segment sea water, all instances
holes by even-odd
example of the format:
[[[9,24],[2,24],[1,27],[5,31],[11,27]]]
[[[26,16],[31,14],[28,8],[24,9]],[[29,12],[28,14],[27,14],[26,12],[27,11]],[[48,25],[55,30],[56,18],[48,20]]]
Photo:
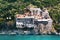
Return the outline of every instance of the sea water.
[[[60,36],[58,35],[0,35],[0,40],[60,40]]]

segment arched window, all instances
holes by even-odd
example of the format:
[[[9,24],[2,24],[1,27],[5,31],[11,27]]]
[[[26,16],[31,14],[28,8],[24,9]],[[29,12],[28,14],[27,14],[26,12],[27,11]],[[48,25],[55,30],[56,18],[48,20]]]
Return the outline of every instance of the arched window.
[[[42,11],[40,11],[40,15],[42,16]]]
[[[35,14],[35,10],[33,10],[33,16]]]
[[[36,15],[38,12],[38,10],[36,10]]]

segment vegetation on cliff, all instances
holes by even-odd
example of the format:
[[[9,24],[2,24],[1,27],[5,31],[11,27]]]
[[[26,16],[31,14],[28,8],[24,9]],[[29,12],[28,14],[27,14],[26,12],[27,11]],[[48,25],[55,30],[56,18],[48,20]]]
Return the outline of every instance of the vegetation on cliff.
[[[22,15],[24,12],[24,8],[25,8],[29,5],[31,4],[36,6],[42,9],[43,7],[44,9],[44,7],[48,9],[51,17],[53,20],[53,24],[56,29],[59,28],[60,28],[60,0],[0,0],[0,25],[4,24],[5,22],[9,22],[9,21],[12,22],[12,20],[15,21],[15,14],[21,13]],[[9,19],[10,18],[11,16],[11,19]],[[8,20],[6,19],[8,18]]]

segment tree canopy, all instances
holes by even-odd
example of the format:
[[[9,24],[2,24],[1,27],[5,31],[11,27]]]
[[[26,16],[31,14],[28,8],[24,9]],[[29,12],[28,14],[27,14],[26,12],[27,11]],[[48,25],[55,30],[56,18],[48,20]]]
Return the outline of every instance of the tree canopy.
[[[56,25],[58,23],[59,25],[60,21],[60,0],[0,0],[0,20],[3,20],[2,21],[2,22],[6,20],[7,17],[11,16],[13,21],[14,19],[15,14],[19,14],[19,13],[23,14],[24,8],[25,8],[29,5],[31,4],[40,8],[42,8],[46,7],[49,11],[50,15],[53,20],[53,21]],[[1,18],[2,18],[3,19],[1,19]]]

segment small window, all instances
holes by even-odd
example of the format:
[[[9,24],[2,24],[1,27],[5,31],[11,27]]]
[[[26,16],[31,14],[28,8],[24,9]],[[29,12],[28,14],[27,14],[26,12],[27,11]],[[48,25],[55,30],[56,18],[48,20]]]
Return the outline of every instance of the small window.
[[[33,10],[33,16],[35,14],[35,10]]]
[[[36,15],[38,12],[38,10],[36,10]]]
[[[42,12],[40,10],[40,14],[42,17]]]

